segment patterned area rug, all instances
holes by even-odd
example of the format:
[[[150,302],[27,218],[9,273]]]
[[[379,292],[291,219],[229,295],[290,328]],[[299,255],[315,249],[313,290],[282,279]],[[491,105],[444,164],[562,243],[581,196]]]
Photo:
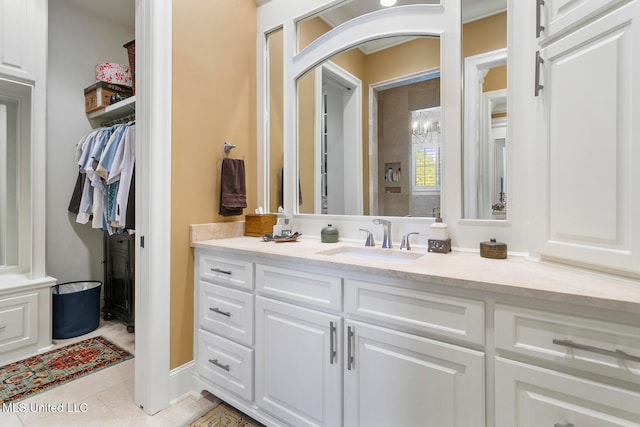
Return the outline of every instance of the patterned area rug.
[[[187,427],[264,427],[262,424],[223,402],[222,402],[202,416]]]
[[[94,337],[19,361],[0,367],[0,404],[6,403],[24,398],[62,384],[66,382],[132,358],[132,354],[102,337]]]

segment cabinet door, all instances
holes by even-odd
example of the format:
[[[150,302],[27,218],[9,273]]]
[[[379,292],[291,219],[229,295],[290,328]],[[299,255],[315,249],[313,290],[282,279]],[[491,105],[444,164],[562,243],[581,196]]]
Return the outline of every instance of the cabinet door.
[[[637,83],[640,67],[640,1],[632,1],[540,50],[540,56],[544,62],[540,66],[541,91],[538,97],[538,117],[539,131],[537,182],[541,190],[537,205],[541,217],[538,250],[544,256],[575,261],[617,270],[640,272],[640,227],[633,227],[633,221],[640,217],[640,151],[632,147],[640,138],[640,122],[634,118],[640,107],[640,87]]]
[[[134,246],[134,237],[126,234],[109,236],[105,234],[104,240],[105,262],[105,274],[104,303],[103,312],[108,312],[114,315],[121,317],[124,322],[129,323],[133,323],[134,311],[134,286],[135,264],[134,255],[135,251]]]
[[[345,425],[350,427],[401,426],[411,427],[444,426],[456,427],[485,426],[484,354],[479,352],[448,344],[384,328],[347,320],[345,387]]]
[[[9,75],[29,80],[35,80],[36,37],[38,33],[36,27],[36,14],[46,14],[46,3],[40,0],[0,0],[0,38],[0,73]]]
[[[603,11],[625,1],[626,0],[545,0],[543,4],[538,4],[541,24],[545,28],[541,30],[540,36],[540,40],[543,41],[561,33],[570,30],[581,23]]]
[[[535,427],[546,426],[567,427],[571,426],[580,427],[640,427],[640,393],[585,380],[557,372],[503,359],[496,358],[496,427]]]
[[[342,329],[342,319],[337,316],[295,306],[261,297],[256,297],[256,396],[255,403],[263,409],[292,425],[299,426],[324,426],[337,427],[342,425],[342,363],[339,351],[339,339]]]

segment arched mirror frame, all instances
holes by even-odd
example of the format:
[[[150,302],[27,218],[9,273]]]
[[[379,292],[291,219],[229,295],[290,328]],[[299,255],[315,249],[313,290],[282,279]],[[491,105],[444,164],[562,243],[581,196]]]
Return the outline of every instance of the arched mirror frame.
[[[283,28],[284,112],[284,204],[286,215],[294,217],[294,227],[305,235],[316,235],[323,226],[330,222],[339,227],[341,238],[361,238],[359,227],[366,226],[378,234],[371,222],[373,217],[363,216],[298,215],[293,213],[296,200],[297,175],[294,169],[296,154],[296,78],[334,54],[368,40],[395,35],[438,35],[441,41],[443,128],[447,146],[443,161],[444,167],[442,201],[442,215],[449,224],[454,240],[454,246],[477,249],[478,242],[493,236],[506,241],[512,235],[517,241],[516,250],[527,251],[526,226],[512,228],[516,215],[511,215],[508,221],[471,220],[462,218],[462,106],[461,13],[459,2],[447,2],[443,5],[419,5],[391,8],[356,18],[328,32],[296,54],[296,22],[336,3],[328,0],[310,0],[303,4],[295,0],[270,0],[260,5],[258,12],[258,37],[258,155],[266,170],[267,157],[264,145],[265,123],[268,111],[264,110],[265,82],[265,35],[277,27]],[[418,242],[426,243],[428,226],[434,220],[429,218],[391,217],[396,242],[405,232],[421,231]],[[259,191],[259,204],[268,205],[267,191]],[[514,107],[512,118],[518,115],[519,103],[511,103]],[[517,46],[509,42],[509,58]],[[508,70],[511,77],[520,67],[514,66]],[[509,16],[510,25],[519,18]],[[507,97],[512,98],[512,89]]]
[[[441,5],[413,5],[385,9],[355,18],[331,30],[318,38],[296,55],[292,56],[285,79],[285,90],[289,92],[285,97],[290,113],[284,115],[296,118],[296,80],[306,72],[334,55],[369,41],[387,37],[402,36],[432,36],[440,38],[440,62],[442,75],[459,76],[461,64],[457,54],[460,50],[460,7],[455,1],[445,8]],[[360,237],[359,227],[368,227],[378,235],[381,230],[373,229],[371,222],[374,217],[362,216],[296,214],[294,208],[297,204],[297,178],[294,165],[298,156],[296,120],[292,120],[287,130],[290,138],[285,140],[285,177],[284,181],[285,211],[294,218],[294,224],[304,234],[315,235],[320,228],[328,222],[339,225],[341,236],[355,238]],[[443,137],[445,141],[460,141],[460,79],[444,77],[440,88],[443,107]],[[459,191],[448,191],[449,186],[456,188],[460,186],[460,145],[452,142],[448,145],[443,157],[445,176],[443,176],[442,211],[460,210],[460,203],[453,195]],[[390,217],[394,224],[394,239],[398,240],[401,234],[420,228],[424,230],[434,220],[428,218]],[[426,232],[422,237],[426,240]]]

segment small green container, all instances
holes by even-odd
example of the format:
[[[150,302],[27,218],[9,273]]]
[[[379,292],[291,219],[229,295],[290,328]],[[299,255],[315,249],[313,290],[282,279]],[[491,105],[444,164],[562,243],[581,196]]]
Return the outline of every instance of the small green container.
[[[321,242],[326,243],[334,243],[338,242],[339,236],[339,234],[338,229],[330,224],[329,224],[321,230]]]

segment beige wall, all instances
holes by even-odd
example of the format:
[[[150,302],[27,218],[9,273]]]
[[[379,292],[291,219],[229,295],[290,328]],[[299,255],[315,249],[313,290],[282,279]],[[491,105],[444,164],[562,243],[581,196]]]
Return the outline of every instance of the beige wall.
[[[463,27],[463,57],[467,57],[507,47],[507,13],[503,12],[480,20],[465,24]],[[495,90],[507,88],[507,65],[491,69],[485,78],[483,88],[485,92]]]
[[[173,83],[172,128],[171,249],[171,344],[170,365],[172,369],[192,360],[193,314],[193,252],[189,244],[189,224],[242,220],[243,217],[222,217],[217,214],[219,202],[219,182],[222,145],[226,139],[238,146],[230,152],[232,157],[245,157],[248,206],[245,212],[253,212],[256,206],[256,38],[256,8],[254,0],[213,1],[180,0],[173,3]]]

